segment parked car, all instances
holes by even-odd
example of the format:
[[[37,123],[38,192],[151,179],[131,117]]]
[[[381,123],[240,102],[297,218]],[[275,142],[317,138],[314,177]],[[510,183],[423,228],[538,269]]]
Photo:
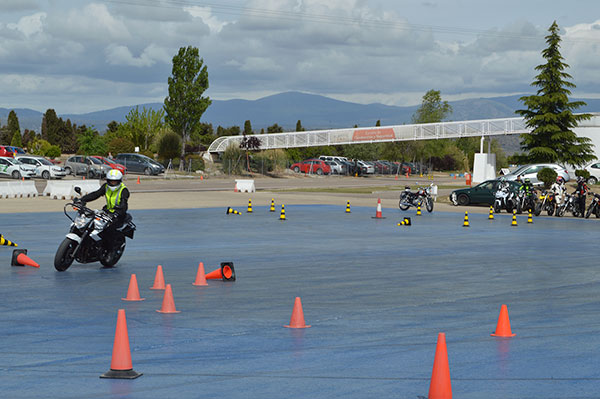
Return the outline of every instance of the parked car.
[[[309,159],[299,162],[295,163],[291,165],[290,169],[297,173],[312,173],[320,175],[327,174],[331,174],[331,169],[329,165],[322,160],[318,159]]]
[[[82,175],[94,178],[104,178],[111,168],[104,164],[99,160],[95,158],[87,156],[76,155],[68,158],[65,162],[65,166],[64,168],[67,174]]]
[[[600,163],[597,159],[596,161],[590,163],[583,168],[588,171],[590,174],[590,176],[587,182],[589,185],[593,185],[600,181]]]
[[[495,200],[495,194],[498,188],[499,179],[494,179],[485,181],[473,187],[455,190],[450,195],[451,202],[455,205],[482,204],[489,205],[493,205]],[[518,191],[521,184],[515,181],[509,181],[510,187],[513,191]]]
[[[10,157],[0,157],[0,175],[10,177],[15,179],[28,178],[34,177],[36,172],[35,167],[21,163],[20,161],[14,158]]]
[[[157,175],[164,172],[165,170],[164,166],[156,161],[144,155],[135,153],[124,153],[116,155],[114,161],[126,167],[129,173],[135,172],[136,173],[143,173],[146,175]]]
[[[365,163],[364,161],[358,160],[358,165],[363,169],[364,173],[370,174],[374,174],[375,173],[375,169],[373,165]]]
[[[337,161],[333,160],[324,162],[331,167],[331,173],[336,174],[345,174],[345,166],[343,165]]]
[[[506,180],[517,180],[517,177],[520,175],[522,180],[529,178],[533,185],[543,185],[543,182],[539,181],[537,177],[538,172],[545,168],[550,168],[554,169],[557,173],[557,175],[562,177],[567,183],[570,179],[569,174],[566,168],[558,164],[546,163],[540,163],[538,164],[531,164],[522,166],[510,173],[504,176]]]
[[[11,146],[9,147],[15,155],[25,155],[26,153],[23,148],[14,146]]]
[[[112,169],[116,169],[120,171],[120,172],[124,174],[127,172],[127,168],[125,168],[125,166],[120,164],[116,162],[112,159],[100,156],[92,156],[92,158],[95,158],[99,160],[105,165],[109,166]]]
[[[13,157],[14,155],[14,151],[13,151],[11,146],[0,145],[0,157]]]
[[[66,172],[64,168],[55,165],[45,158],[41,156],[31,155],[19,155],[15,155],[15,159],[17,159],[24,164],[31,165],[35,168],[36,172],[35,177],[40,177],[44,179],[48,179],[55,178],[59,179],[66,176]]]

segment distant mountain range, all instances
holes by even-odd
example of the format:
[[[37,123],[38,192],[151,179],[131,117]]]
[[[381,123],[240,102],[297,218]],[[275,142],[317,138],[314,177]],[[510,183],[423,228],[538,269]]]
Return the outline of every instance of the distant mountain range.
[[[356,125],[361,127],[374,126],[379,119],[382,126],[404,124],[408,124],[419,105],[402,107],[385,105],[377,103],[369,104],[361,104],[342,101],[318,95],[295,92],[286,92],[254,100],[214,100],[203,116],[202,121],[212,123],[215,130],[218,125],[225,127],[236,125],[243,128],[245,120],[250,120],[254,130],[258,131],[276,123],[286,130],[294,130],[299,119],[304,128],[309,130],[350,127]],[[449,102],[454,110],[449,120],[467,120],[512,117],[516,116],[514,111],[523,107],[519,99],[520,95],[513,96],[471,99]],[[69,119],[77,125],[92,125],[100,131],[106,130],[106,126],[110,121],[124,122],[129,111],[137,105],[132,105],[82,114],[68,114],[60,115],[64,120]],[[27,109],[15,109],[22,130],[26,129],[40,131],[43,112]],[[588,104],[579,112],[600,112],[600,99],[582,99]],[[140,111],[143,107],[162,110],[163,103],[138,104]],[[0,123],[5,124],[10,109],[0,108]]]

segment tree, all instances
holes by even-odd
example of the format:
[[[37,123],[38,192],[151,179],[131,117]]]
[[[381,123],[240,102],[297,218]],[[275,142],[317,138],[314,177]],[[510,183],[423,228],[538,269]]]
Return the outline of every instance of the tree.
[[[15,131],[10,144],[12,146],[18,147],[22,147],[22,137],[20,131],[16,130],[18,131]]]
[[[532,163],[551,162],[562,162],[574,165],[581,165],[595,158],[590,138],[579,137],[571,130],[581,121],[591,118],[590,114],[573,114],[574,110],[586,104],[582,101],[570,102],[568,98],[571,93],[570,88],[577,87],[573,83],[567,80],[573,78],[564,70],[570,66],[563,62],[563,58],[560,52],[560,38],[558,25],[555,20],[549,29],[550,34],[546,36],[547,47],[542,52],[542,56],[547,62],[534,68],[539,72],[531,86],[538,87],[536,95],[524,96],[520,99],[528,109],[515,111],[524,117],[527,126],[532,130],[531,134],[521,134],[521,149],[527,151],[526,157],[527,161]]]
[[[426,92],[422,99],[422,104],[412,116],[412,123],[433,123],[440,122],[448,116],[452,114],[452,108],[447,101],[442,101],[441,96],[441,92],[432,89]]]
[[[180,137],[176,133],[169,131],[160,138],[158,145],[158,152],[159,158],[166,160],[176,158],[179,153],[181,145],[181,141]]]
[[[381,125],[381,121],[378,119],[376,122],[375,126],[378,127],[382,126]]]
[[[120,126],[111,126],[117,129],[112,135],[113,135],[120,131],[120,135],[128,138],[137,146],[144,150],[147,150],[158,133],[164,126],[163,120],[164,114],[164,110],[155,111],[151,109],[147,109],[144,106],[141,113],[138,106],[137,108],[131,110],[126,116],[126,122]]]
[[[239,148],[244,149],[246,153],[247,169],[250,173],[249,152],[251,150],[259,150],[262,142],[258,137],[253,135],[248,137],[245,133],[240,143]]]
[[[296,124],[296,128],[295,130],[296,132],[305,131],[304,127],[302,125],[301,120],[298,120]]]
[[[267,127],[267,133],[281,133],[283,132],[283,128],[276,123],[271,126]],[[297,123],[297,127],[298,129],[298,125]],[[300,126],[301,128],[301,125]]]
[[[42,134],[42,138],[47,141],[51,144],[60,145],[60,130],[61,124],[58,118],[54,109],[48,109],[43,116],[41,130]]]
[[[107,152],[107,148],[104,139],[99,135],[97,131],[91,128],[87,128],[85,132],[78,137],[79,147],[79,152],[84,155],[105,155]]]
[[[14,110],[9,111],[7,126],[10,133],[10,137],[13,138],[14,134],[18,131],[20,135],[20,130],[19,121],[17,116]]]
[[[180,171],[184,170],[185,145],[191,134],[199,126],[201,117],[211,103],[210,97],[202,97],[203,93],[209,87],[207,67],[203,65],[203,59],[199,58],[199,53],[197,48],[190,46],[180,48],[178,54],[173,57],[172,76],[168,78],[168,88],[169,94],[164,101],[165,119],[175,133],[182,137]]]
[[[249,135],[253,134],[253,132],[251,122],[250,120],[246,120],[244,124],[244,128],[243,133],[245,135]]]

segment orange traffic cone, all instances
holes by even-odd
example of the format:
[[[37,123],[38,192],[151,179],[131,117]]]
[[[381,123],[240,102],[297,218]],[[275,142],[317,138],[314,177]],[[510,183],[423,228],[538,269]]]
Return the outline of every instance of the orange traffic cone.
[[[509,317],[507,307],[504,303],[501,308],[495,332],[491,334],[491,336],[502,337],[512,337],[516,335],[512,333],[510,325]]]
[[[195,281],[192,285],[199,286],[204,286],[208,285],[206,281],[205,273],[204,268],[203,262],[200,262],[198,268],[196,277]]]
[[[201,174],[200,179],[201,181],[204,180],[202,175]]]
[[[378,200],[376,212],[376,216],[371,218],[378,219],[384,219],[384,217],[382,217],[381,201],[379,197]]]
[[[237,183],[236,183],[234,187],[234,192],[238,192]]]
[[[137,274],[131,274],[131,276],[127,294],[127,298],[122,298],[122,300],[129,301],[142,301],[146,299],[144,298],[140,298],[140,297],[136,275]]]
[[[445,337],[445,333],[439,333],[437,343],[429,391],[428,395],[428,399],[451,399],[452,395],[451,382]]]
[[[233,262],[222,262],[221,267],[205,275],[205,279],[221,279],[224,281],[235,281],[236,279],[235,271],[234,267]]]
[[[140,184],[141,182],[140,183],[140,178],[138,175],[137,182],[136,184]]]
[[[17,249],[13,250],[11,262],[11,266],[30,266],[38,268],[40,267],[40,265],[27,256],[27,249]]]
[[[172,291],[171,284],[167,284],[166,287],[163,299],[162,307],[160,310],[156,310],[157,312],[162,313],[180,313],[180,311],[177,311],[175,307]]]
[[[125,309],[119,309],[112,355],[110,370],[99,377],[102,378],[125,379],[134,379],[142,375],[142,373],[138,373],[133,370],[129,342],[126,320]]]
[[[165,282],[162,267],[163,266],[159,265],[158,264],[155,277],[154,284],[150,289],[159,290],[161,290],[165,289]]]
[[[284,325],[284,327],[291,328],[310,328],[312,325],[306,325],[305,322],[301,301],[300,297],[296,297],[295,300],[292,314],[291,319],[289,325]]]

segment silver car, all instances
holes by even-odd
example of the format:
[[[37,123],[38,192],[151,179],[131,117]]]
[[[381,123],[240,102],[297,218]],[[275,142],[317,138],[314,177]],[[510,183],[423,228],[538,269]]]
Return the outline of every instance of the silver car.
[[[590,174],[590,176],[587,182],[589,185],[593,185],[600,181],[600,161],[597,160],[587,165],[586,165],[584,169],[588,171]]]
[[[104,178],[111,168],[109,166],[105,165],[97,158],[76,155],[68,158],[65,162],[65,169],[67,174],[84,175],[94,178]]]
[[[532,184],[537,185],[544,185],[537,177],[538,172],[545,168],[551,168],[561,177],[567,182],[570,180],[569,174],[566,168],[562,166],[557,164],[547,163],[540,163],[538,164],[532,164],[524,165],[518,168],[512,172],[503,177],[507,180],[512,181],[516,180],[520,176],[522,181],[529,177]]]

